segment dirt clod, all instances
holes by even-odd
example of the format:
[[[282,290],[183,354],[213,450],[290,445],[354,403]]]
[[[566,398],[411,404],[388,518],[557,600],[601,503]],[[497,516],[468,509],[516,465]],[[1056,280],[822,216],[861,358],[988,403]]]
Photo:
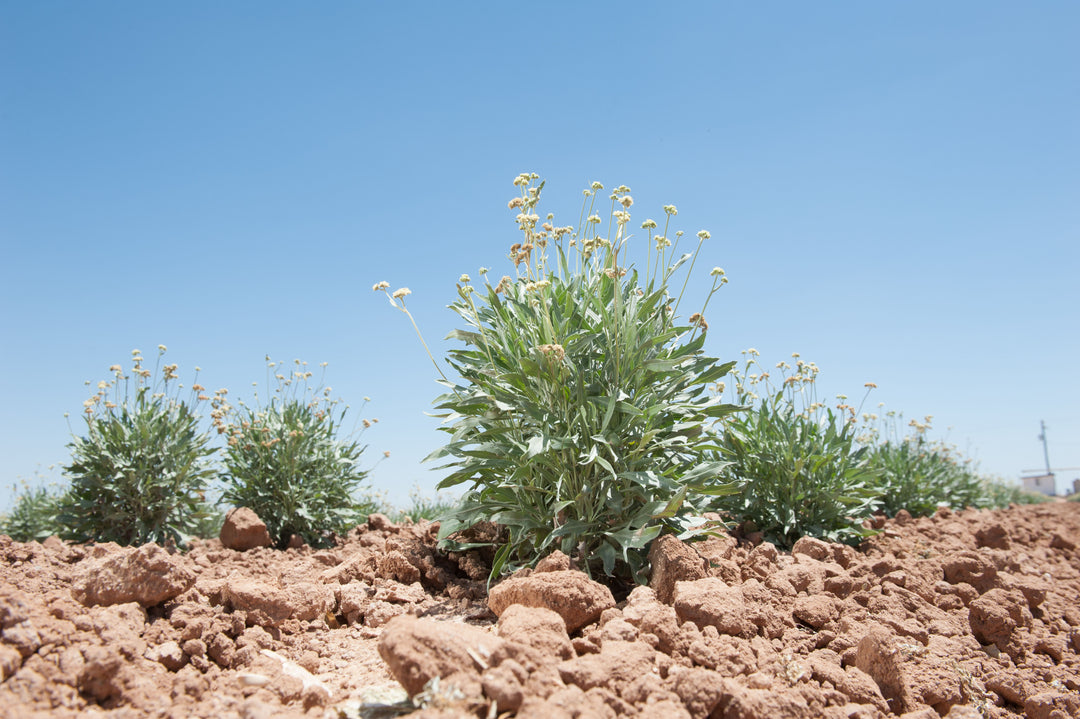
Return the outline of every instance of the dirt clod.
[[[755,537],[722,536],[687,545],[667,536],[653,546],[651,586],[639,586],[620,602],[560,552],[485,591],[491,557],[473,551],[448,556],[435,550],[436,524],[395,524],[376,514],[328,550],[299,546],[280,551],[236,539],[195,541],[185,554],[171,554],[158,546],[72,545],[55,539],[21,544],[0,536],[0,718],[227,719],[329,719],[372,715],[380,703],[416,717],[455,717],[778,719],[789,717],[951,719],[1080,716],[1080,504],[1056,503],[991,512],[943,511],[931,518],[880,519],[883,532],[857,549],[804,537],[787,553]],[[237,511],[233,530],[253,524]]]

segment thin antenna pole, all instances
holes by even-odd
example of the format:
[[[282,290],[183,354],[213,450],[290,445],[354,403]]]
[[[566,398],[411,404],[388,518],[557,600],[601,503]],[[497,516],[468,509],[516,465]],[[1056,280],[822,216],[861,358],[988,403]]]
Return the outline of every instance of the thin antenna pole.
[[[1048,455],[1048,447],[1046,433],[1045,421],[1040,420],[1041,432],[1038,438],[1042,441],[1044,450],[1044,456],[1046,467],[1046,472],[1049,476],[1052,473]]]

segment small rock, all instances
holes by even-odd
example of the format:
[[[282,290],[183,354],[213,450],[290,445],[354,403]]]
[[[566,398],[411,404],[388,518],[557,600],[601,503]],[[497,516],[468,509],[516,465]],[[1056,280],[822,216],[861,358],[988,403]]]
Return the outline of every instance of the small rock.
[[[167,641],[157,646],[151,647],[147,650],[144,656],[151,661],[157,661],[171,671],[178,671],[187,661],[187,656],[176,641]]]
[[[699,667],[695,667],[676,676],[674,684],[674,689],[693,719],[704,719],[710,716],[720,703],[722,699],[732,691],[724,677],[715,671]]]
[[[268,547],[272,545],[272,541],[266,525],[252,509],[245,507],[237,507],[227,512],[219,537],[223,545],[227,548],[239,551],[244,551],[259,547]]]
[[[793,614],[794,618],[816,629],[820,629],[829,622],[836,620],[839,616],[839,611],[833,599],[826,595],[817,594],[808,596],[801,596],[796,599]]]
[[[514,672],[514,660],[509,660],[484,672],[481,679],[484,694],[496,703],[498,713],[509,712],[516,712],[520,707],[524,698],[523,678],[527,677],[520,665],[516,665],[520,672]]]
[[[662,535],[652,542],[649,553],[649,560],[651,567],[649,586],[653,588],[659,601],[670,604],[673,600],[676,581],[692,581],[709,576],[708,563],[690,546],[680,541],[672,535]]]
[[[993,588],[997,574],[997,570],[991,559],[977,552],[971,551],[964,551],[950,555],[942,562],[942,568],[945,580],[951,584],[965,583],[975,587],[980,594]]]
[[[534,568],[534,572],[542,572],[563,571],[571,569],[571,561],[569,557],[560,550],[554,550],[553,552],[540,560]]]
[[[499,637],[531,647],[549,657],[567,660],[575,655],[563,618],[557,613],[547,608],[528,607],[518,604],[507,607],[499,618],[497,631]]]
[[[976,533],[976,538],[977,546],[1006,550],[1011,548],[1011,539],[1009,533],[1001,523],[997,522],[981,527]]]
[[[320,617],[334,608],[335,602],[332,590],[327,585],[303,582],[280,588],[250,579],[231,579],[226,586],[225,599],[232,609],[246,611],[249,622],[262,625],[276,626],[288,619],[307,621]]]
[[[744,689],[733,694],[727,703],[723,715],[724,719],[809,719],[816,715],[800,695],[793,692],[779,693],[769,689]]]
[[[985,685],[987,689],[996,693],[1005,701],[1016,706],[1024,706],[1027,699],[1035,693],[1030,684],[1021,677],[1011,674],[1001,673],[993,676],[986,680]]]
[[[603,645],[599,654],[588,654],[560,663],[558,667],[561,678],[567,684],[573,684],[585,690],[597,687],[605,688],[620,696],[626,687],[641,676],[652,671],[655,652],[651,647],[639,642],[610,642]]]
[[[915,708],[913,698],[901,672],[903,662],[895,646],[894,637],[884,630],[872,630],[859,642],[856,657],[856,666],[874,680],[883,696],[888,702],[894,712],[901,713]]]
[[[825,542],[819,539],[807,536],[798,539],[792,547],[791,552],[792,555],[805,555],[815,560],[822,561],[827,561],[832,559],[832,552],[829,545]]]
[[[414,566],[402,552],[394,550],[381,556],[377,562],[377,568],[380,576],[406,584],[410,584],[420,581],[421,573],[418,567]]]
[[[1004,651],[1014,631],[1020,626],[1030,626],[1032,619],[1026,600],[1020,592],[1001,589],[993,589],[972,601],[969,606],[969,623],[973,634],[980,644],[995,644],[999,650]]]
[[[731,587],[715,576],[690,582],[677,582],[675,592],[674,607],[680,621],[693,621],[698,627],[713,626],[722,634],[749,637],[756,633],[756,628],[748,616],[746,608],[747,602],[740,587]]]
[[[512,604],[551,609],[560,615],[565,622],[568,632],[572,632],[598,619],[604,610],[615,606],[614,598],[608,588],[594,581],[582,572],[570,570],[534,573],[526,577],[507,579],[490,589],[488,603],[492,612],[499,616]]]
[[[1075,717],[1080,715],[1080,694],[1067,694],[1051,691],[1037,694],[1029,697],[1024,703],[1025,716],[1029,719],[1056,719],[1056,717]]]
[[[116,647],[92,646],[84,650],[85,663],[77,681],[80,690],[100,701],[104,701],[122,694],[125,682],[125,663]]]
[[[137,602],[144,607],[151,607],[180,595],[195,583],[196,576],[183,565],[181,560],[171,555],[157,544],[147,544],[137,548],[128,548],[95,560],[84,561],[78,565],[72,584],[72,595],[85,605],[107,605],[131,602]]]
[[[456,672],[470,672],[479,680],[481,666],[477,662],[484,662],[506,641],[489,632],[469,625],[443,622],[404,615],[395,618],[386,624],[378,641],[378,650],[394,677],[412,697],[418,694],[431,679],[447,677]]]
[[[374,531],[385,531],[389,530],[393,527],[393,523],[391,521],[386,515],[379,513],[374,513],[369,516],[367,522],[369,528]]]
[[[1071,551],[1076,549],[1076,542],[1059,533],[1055,533],[1052,537],[1050,544],[1051,547],[1057,549],[1062,549]]]

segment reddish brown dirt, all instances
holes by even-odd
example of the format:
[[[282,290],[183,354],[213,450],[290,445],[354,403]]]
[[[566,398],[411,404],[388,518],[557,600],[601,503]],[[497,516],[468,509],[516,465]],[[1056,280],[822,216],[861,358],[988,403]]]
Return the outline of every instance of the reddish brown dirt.
[[[0,536],[0,718],[62,717],[259,719],[273,717],[393,716],[384,705],[405,700],[404,686],[424,700],[421,717],[694,717],[781,719],[785,717],[1076,717],[1080,708],[1080,503],[1058,503],[990,512],[943,512],[932,518],[897,517],[860,550],[804,539],[789,553],[724,536],[689,545],[669,539],[653,544],[653,581],[620,602],[558,555],[492,588],[490,610],[483,582],[487,568],[474,557],[446,557],[435,552],[433,524],[393,525],[377,514],[333,549],[226,549],[219,540],[195,542],[186,554],[171,554],[151,544],[136,550],[110,545],[69,545],[54,539],[22,545]]]

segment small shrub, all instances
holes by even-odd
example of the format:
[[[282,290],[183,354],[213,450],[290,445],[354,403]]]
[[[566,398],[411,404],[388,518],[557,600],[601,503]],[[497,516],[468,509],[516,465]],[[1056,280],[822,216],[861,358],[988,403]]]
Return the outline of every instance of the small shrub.
[[[191,532],[191,536],[203,539],[209,539],[219,537],[225,518],[225,512],[219,507],[209,502],[205,502],[200,508],[195,525]]]
[[[75,436],[71,445],[72,463],[64,468],[72,484],[62,503],[58,519],[68,538],[78,541],[113,541],[125,545],[172,541],[182,545],[204,516],[204,489],[214,470],[207,459],[216,452],[209,444],[209,433],[200,432],[197,408],[203,401],[213,403],[215,419],[220,419],[225,391],[220,389],[211,401],[196,382],[191,389],[189,401],[181,401],[176,364],[164,365],[159,379],[151,380],[155,373],[143,368],[141,352],[134,350],[130,375],[125,375],[120,365],[112,365],[113,380],[99,382],[97,393],[85,402],[86,436]],[[166,347],[159,346],[158,366]]]
[[[983,488],[986,499],[985,506],[992,508],[1006,508],[1011,505],[1038,504],[1053,502],[1052,498],[1042,493],[1029,491],[1014,483],[999,477],[988,477],[983,479]],[[1074,495],[1069,498],[1072,502],[1080,500],[1080,495]]]
[[[834,541],[855,541],[867,535],[860,523],[879,506],[875,486],[877,476],[866,455],[866,448],[855,447],[854,409],[842,401],[834,410],[817,401],[814,389],[818,368],[799,359],[793,372],[786,361],[777,366],[782,371],[781,389],[774,391],[767,372],[762,371],[756,360],[757,351],[746,350],[747,360],[742,371],[734,373],[736,402],[753,407],[748,413],[733,415],[723,422],[723,437],[717,457],[730,463],[728,474],[740,486],[740,492],[720,499],[715,506],[741,521],[750,520],[770,541],[787,548],[803,535]]]
[[[312,374],[299,359],[289,377],[282,373],[283,363],[275,363],[267,357],[268,369],[277,371],[274,377],[276,387],[265,405],[248,406],[241,402],[231,412],[225,431],[227,441],[224,464],[222,503],[248,507],[262,519],[279,548],[286,546],[294,533],[313,546],[325,546],[331,543],[335,534],[342,534],[360,522],[373,507],[355,496],[368,474],[358,463],[365,448],[352,439],[339,437],[348,407],[331,397],[331,387],[312,387],[307,383]],[[365,429],[378,420],[362,420]]]
[[[677,256],[677,242],[653,233],[657,223],[647,220],[649,254],[644,280],[635,269],[625,266],[631,199],[625,186],[613,191],[608,235],[600,235],[601,217],[594,212],[599,182],[586,191],[585,223],[579,228],[553,226],[551,214],[542,226],[536,209],[543,184],[534,186],[535,175],[521,175],[514,181],[521,193],[509,203],[524,237],[509,249],[515,272],[492,285],[486,278],[479,288],[462,275],[456,300],[450,307],[466,325],[449,335],[466,346],[450,351],[448,363],[461,381],[442,380],[449,391],[435,401],[451,441],[428,459],[449,459],[440,489],[469,485],[457,508],[444,516],[440,535],[446,547],[455,533],[489,519],[504,528],[492,572],[530,565],[556,548],[578,559],[587,571],[643,577],[646,545],[663,530],[686,531],[698,492],[731,490],[718,478],[724,463],[703,457],[714,442],[710,423],[736,409],[708,396],[707,389],[733,366],[703,355],[705,306],[682,323],[675,314],[682,297],[669,294],[669,284],[682,264],[690,259],[690,272],[708,232],[700,232],[696,251]],[[406,314],[404,288],[387,296]],[[726,279],[717,267],[706,303]],[[674,205],[665,208],[668,221],[677,213]],[[373,289],[387,291],[385,281]]]
[[[44,539],[52,535],[60,535],[63,531],[57,520],[59,505],[63,499],[63,492],[57,489],[44,486],[30,487],[24,483],[23,491],[16,493],[15,502],[10,512],[0,516],[0,534],[6,534],[16,541],[25,542]]]
[[[437,520],[451,513],[457,506],[457,500],[439,493],[434,496],[430,496],[421,492],[420,488],[416,485],[409,493],[410,501],[409,506],[400,509],[391,507],[388,511],[388,515],[395,522],[400,522],[407,518],[414,522],[422,520]]]
[[[892,517],[903,508],[914,516],[930,516],[941,506],[957,509],[994,506],[984,481],[975,471],[970,460],[964,459],[955,448],[941,441],[931,441],[926,435],[932,424],[932,416],[926,416],[922,421],[910,420],[908,434],[901,436],[896,427],[902,416],[890,411],[880,421],[876,414],[863,415],[867,427],[858,440],[867,446],[871,463],[878,471],[878,489],[884,513]]]

